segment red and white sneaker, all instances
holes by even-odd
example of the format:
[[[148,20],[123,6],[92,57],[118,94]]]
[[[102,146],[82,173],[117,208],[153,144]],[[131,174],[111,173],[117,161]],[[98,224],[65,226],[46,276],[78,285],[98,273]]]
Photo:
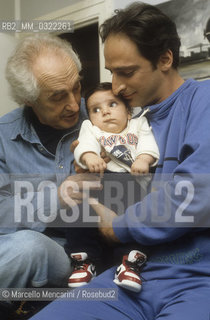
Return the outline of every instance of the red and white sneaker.
[[[92,280],[96,275],[95,267],[89,259],[88,261],[88,256],[86,252],[80,252],[78,253],[72,253],[71,255],[72,261],[72,265],[74,269],[71,275],[68,280],[68,287],[74,288],[82,286],[86,284]]]
[[[140,291],[142,286],[142,282],[140,276],[140,270],[142,265],[146,262],[147,258],[145,254],[141,252],[136,250],[132,250],[128,255],[123,256],[123,260],[122,264],[118,267],[115,274],[115,278],[113,281],[119,286],[134,292],[138,292]]]

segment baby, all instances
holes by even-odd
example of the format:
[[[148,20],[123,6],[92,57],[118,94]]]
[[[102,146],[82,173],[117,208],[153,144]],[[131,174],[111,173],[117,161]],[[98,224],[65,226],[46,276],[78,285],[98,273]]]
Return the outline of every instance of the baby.
[[[86,95],[86,106],[90,120],[85,120],[82,125],[79,135],[79,143],[74,152],[76,162],[83,168],[87,169],[91,172],[130,172],[134,175],[145,174],[149,173],[150,166],[156,165],[159,157],[159,152],[153,135],[146,118],[143,115],[135,119],[131,119],[131,109],[123,98],[113,95],[111,83],[101,83]],[[85,248],[80,252],[76,251],[71,247],[71,255],[74,270],[71,275],[68,283],[69,287],[77,287],[89,282],[95,275],[95,268],[94,261],[97,257],[94,256],[93,251],[87,244],[91,242],[87,237],[87,228],[83,228],[81,233],[78,228],[72,228],[76,230],[68,233],[67,239],[69,244],[75,243],[75,237],[77,249],[82,240]],[[129,246],[129,253],[124,255],[122,264],[118,268],[116,272],[114,281],[117,285],[135,292],[140,291],[142,282],[139,274],[141,266],[146,262],[146,255],[138,250],[132,250]],[[99,156],[103,146],[111,161],[107,163]],[[89,235],[93,239],[93,229]]]
[[[159,156],[158,148],[151,130],[145,117],[141,116],[135,119],[131,119],[131,109],[123,99],[113,94],[111,83],[101,83],[86,96],[86,105],[90,120],[85,120],[82,125],[79,136],[79,143],[74,152],[75,160],[82,168],[86,168],[91,172],[102,172],[107,169],[114,172],[130,172],[133,174],[145,174],[149,172],[150,166],[155,166],[158,160]],[[100,157],[101,147],[105,149],[111,160],[108,164]]]

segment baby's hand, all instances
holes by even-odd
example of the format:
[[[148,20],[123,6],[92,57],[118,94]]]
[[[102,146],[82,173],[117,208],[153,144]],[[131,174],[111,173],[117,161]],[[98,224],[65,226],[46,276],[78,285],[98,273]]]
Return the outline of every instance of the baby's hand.
[[[139,159],[138,159],[132,164],[131,169],[131,174],[136,175],[143,174],[147,174],[149,171],[149,164],[146,162]]]
[[[101,158],[96,154],[91,152],[86,152],[88,153],[84,153],[81,157],[81,162],[85,164],[88,168],[91,173],[103,173],[107,166],[104,160]]]
[[[150,155],[146,154],[140,154],[133,163],[131,167],[131,174],[135,175],[144,174],[148,174],[149,172],[150,165],[155,162],[155,158]]]

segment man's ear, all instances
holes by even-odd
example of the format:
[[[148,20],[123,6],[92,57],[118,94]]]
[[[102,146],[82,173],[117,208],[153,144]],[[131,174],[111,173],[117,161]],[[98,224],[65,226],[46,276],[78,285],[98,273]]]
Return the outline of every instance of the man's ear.
[[[34,103],[33,103],[26,101],[25,101],[24,105],[28,107],[34,108],[32,107],[34,107]]]
[[[26,101],[25,100],[24,105],[28,107],[32,107],[32,104],[30,102]]]
[[[167,50],[165,53],[160,56],[159,60],[158,65],[161,70],[161,71],[165,72],[163,71],[167,71],[172,67],[173,61],[173,54],[171,50]]]

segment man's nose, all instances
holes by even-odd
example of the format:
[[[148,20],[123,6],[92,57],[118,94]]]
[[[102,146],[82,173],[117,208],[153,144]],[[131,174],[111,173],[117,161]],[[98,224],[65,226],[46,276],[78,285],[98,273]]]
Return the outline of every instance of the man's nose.
[[[69,111],[78,112],[80,107],[74,95],[72,93],[70,94],[69,95],[65,105],[65,109]]]
[[[125,91],[126,86],[117,76],[113,75],[112,80],[112,88],[114,95],[118,95],[122,93],[124,91]]]

